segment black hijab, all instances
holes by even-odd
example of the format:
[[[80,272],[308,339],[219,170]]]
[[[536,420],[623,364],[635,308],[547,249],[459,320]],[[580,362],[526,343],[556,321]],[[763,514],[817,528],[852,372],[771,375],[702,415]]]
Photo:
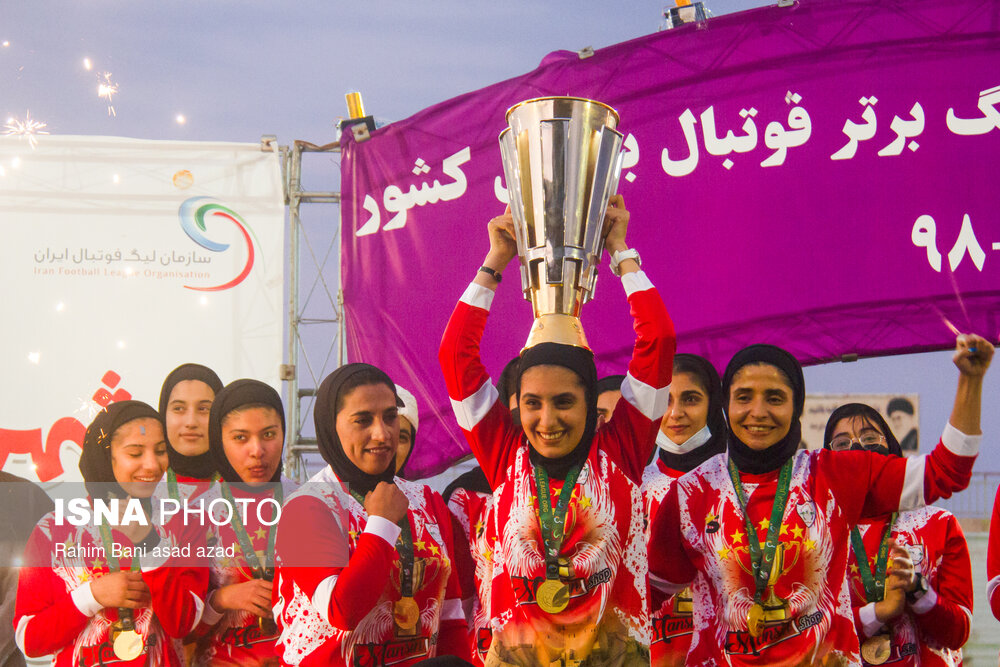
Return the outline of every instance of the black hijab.
[[[365,363],[351,363],[339,368],[325,378],[318,390],[314,413],[314,424],[320,452],[323,458],[331,467],[340,481],[347,484],[352,492],[364,496],[382,482],[392,483],[395,473],[395,456],[391,459],[385,470],[377,474],[370,474],[363,471],[350,460],[345,452],[336,430],[336,420],[339,400],[356,387],[371,384],[385,384],[396,394],[395,384],[381,369]]]
[[[159,401],[159,411],[163,421],[166,422],[169,399],[174,388],[179,382],[194,380],[199,381],[210,387],[216,396],[224,386],[217,374],[211,369],[203,365],[188,363],[177,367],[169,374],[162,385]],[[176,451],[170,442],[168,434],[167,440],[168,454],[170,468],[179,474],[199,479],[210,479],[216,471],[213,455],[210,450],[195,456],[186,456]]]
[[[797,452],[801,439],[801,425],[800,420],[804,407],[805,393],[804,378],[800,364],[788,351],[772,345],[756,344],[745,348],[736,353],[726,368],[723,379],[723,392],[728,405],[733,377],[745,366],[763,364],[771,365],[781,371],[790,383],[793,394],[793,413],[789,430],[783,439],[763,451],[755,451],[741,441],[730,431],[728,442],[729,455],[736,464],[740,471],[755,474],[770,472],[778,469]]]
[[[239,379],[227,385],[217,393],[211,409],[209,421],[209,451],[213,457],[215,468],[226,483],[239,485],[243,489],[250,490],[232,466],[225,453],[222,436],[222,424],[228,414],[244,406],[266,406],[274,409],[280,418],[283,436],[285,432],[285,418],[283,405],[280,396],[271,386],[257,380],[249,379]],[[277,468],[269,483],[263,488],[268,488],[275,483],[280,483],[284,463],[280,461]],[[254,494],[261,491],[261,487],[253,489]]]
[[[116,431],[127,423],[139,419],[155,419],[163,428],[163,423],[159,413],[151,406],[143,402],[134,400],[114,402],[98,413],[86,430],[79,465],[88,494],[94,499],[115,497],[125,499],[128,495],[115,479],[111,458],[111,442]]]
[[[877,427],[884,435],[889,453],[896,456],[904,456],[900,444],[880,413],[869,405],[858,403],[850,403],[838,407],[831,414],[826,425],[824,437],[824,448],[829,449],[835,427],[840,420],[847,418],[853,418],[857,417]]]
[[[531,367],[539,365],[553,365],[565,367],[577,374],[584,385],[587,415],[584,431],[580,441],[572,451],[562,457],[554,458],[545,457],[529,445],[529,460],[535,465],[540,465],[551,478],[563,480],[571,468],[584,462],[589,454],[598,419],[597,404],[597,376],[593,354],[589,349],[563,344],[546,342],[537,344],[523,351],[520,358],[517,380],[517,392],[519,400],[521,393],[521,381],[525,372]]]
[[[680,454],[674,453],[658,447],[659,458],[670,469],[686,472],[692,470],[708,459],[727,450],[728,428],[725,413],[725,404],[721,381],[715,367],[706,359],[698,355],[682,353],[674,355],[673,368],[673,376],[683,373],[693,375],[697,383],[707,392],[708,404],[707,426],[711,434],[708,441],[690,451]]]

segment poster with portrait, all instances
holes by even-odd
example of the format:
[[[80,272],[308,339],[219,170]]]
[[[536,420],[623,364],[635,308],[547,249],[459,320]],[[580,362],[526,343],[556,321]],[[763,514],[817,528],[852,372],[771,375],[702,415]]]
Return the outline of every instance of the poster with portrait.
[[[811,450],[823,447],[824,434],[830,414],[840,406],[850,403],[859,403],[871,406],[884,418],[907,456],[919,453],[919,395],[902,393],[898,394],[851,394],[807,394],[801,422],[804,447]]]

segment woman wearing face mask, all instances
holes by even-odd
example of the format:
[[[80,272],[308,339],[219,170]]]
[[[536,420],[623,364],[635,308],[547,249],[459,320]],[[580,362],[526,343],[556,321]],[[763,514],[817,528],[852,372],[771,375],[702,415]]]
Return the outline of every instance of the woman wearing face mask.
[[[92,503],[118,501],[118,521],[113,527],[94,518],[79,527],[55,513],[45,516],[31,537],[26,553],[28,567],[21,569],[15,615],[16,637],[19,648],[30,658],[55,653],[52,665],[181,665],[170,638],[188,635],[200,618],[208,573],[160,554],[179,545],[177,535],[169,527],[157,526],[150,499],[167,466],[167,449],[160,415],[148,404],[129,400],[112,404],[98,414],[86,431],[79,467]],[[125,513],[130,501],[138,500],[143,519]]]
[[[640,484],[665,407],[675,340],[672,324],[660,296],[630,256],[625,241],[628,218],[621,196],[612,197],[605,223],[607,250],[621,258],[618,266],[633,315],[637,339],[620,400],[609,424],[597,430],[596,371],[591,350],[554,343],[541,343],[523,351],[519,366],[518,395],[521,429],[512,424],[509,410],[502,404],[479,358],[479,345],[500,272],[517,255],[510,212],[489,222],[490,250],[479,273],[454,310],[441,345],[439,357],[457,419],[494,490],[494,518],[487,530],[495,546],[491,599],[493,638],[486,665],[545,665],[563,660],[586,665],[649,664],[649,623]]]
[[[973,598],[971,564],[967,543],[959,523],[951,513],[937,507],[925,507],[860,521],[850,532],[849,587],[856,628],[861,642],[861,656],[866,665],[931,665],[954,667],[962,664],[962,648],[970,634]],[[853,403],[838,407],[829,417],[824,438],[825,448],[835,451],[866,450],[896,457],[903,456],[901,446],[881,415],[869,405]]]
[[[177,367],[169,374],[162,385],[159,401],[159,411],[166,427],[169,466],[163,482],[165,488],[157,489],[157,495],[179,500],[183,498],[193,498],[208,490],[216,474],[215,461],[209,449],[209,416],[215,396],[223,387],[221,380],[210,368],[195,363],[188,363]]]
[[[409,390],[397,385],[396,387],[397,395],[401,404],[398,408],[399,427],[399,440],[395,458],[396,475],[405,478],[405,466],[413,452],[417,428],[419,424],[418,407],[415,397]]]
[[[979,425],[982,379],[994,351],[988,342],[976,336],[960,336],[955,357],[960,372],[958,397],[941,441],[931,454],[904,459],[867,452],[798,451],[805,391],[800,365],[787,351],[766,344],[744,348],[731,359],[722,382],[728,401],[728,456],[717,456],[678,480],[667,493],[652,526],[650,558],[651,582],[671,594],[700,577],[693,588],[695,628],[687,664],[780,665],[860,665],[859,642],[848,603],[847,569],[850,527],[861,519],[915,508],[966,487],[981,438]]]
[[[427,487],[394,476],[400,424],[396,386],[379,368],[358,362],[340,367],[324,380],[317,393],[314,417],[319,450],[328,466],[308,481],[286,506],[278,533],[279,568],[276,611],[281,632],[280,656],[284,665],[410,665],[436,655],[469,656],[458,581],[453,565],[454,556],[450,517],[439,494]]]
[[[662,420],[657,438],[657,457],[646,469],[643,478],[643,492],[648,526],[652,525],[661,501],[677,478],[726,449],[727,431],[723,405],[723,393],[718,373],[708,360],[694,354],[676,354],[674,359],[667,411]],[[651,648],[651,660],[654,665],[683,665],[690,645],[693,629],[691,588],[686,588],[674,595],[667,595],[653,586],[650,591],[653,633]]]
[[[277,521],[282,503],[298,486],[281,475],[285,424],[282,400],[272,387],[256,380],[242,379],[231,383],[219,392],[212,405],[208,429],[210,451],[221,479],[202,499],[213,512],[210,541],[227,555],[212,560],[210,591],[199,631],[203,635],[196,652],[195,665],[274,665],[277,630],[271,609]]]

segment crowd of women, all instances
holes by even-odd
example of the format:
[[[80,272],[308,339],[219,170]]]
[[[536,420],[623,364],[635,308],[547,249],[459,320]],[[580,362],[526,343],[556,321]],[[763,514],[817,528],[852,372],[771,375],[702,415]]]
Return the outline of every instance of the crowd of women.
[[[352,362],[323,380],[314,405],[315,431],[325,468],[300,487],[282,475],[284,411],[279,395],[267,384],[243,378],[225,386],[211,369],[191,363],[176,368],[163,383],[158,408],[133,400],[110,404],[87,429],[80,466],[91,499],[134,498],[150,513],[154,498],[255,503],[270,510],[238,514],[198,532],[172,521],[73,526],[43,517],[28,542],[13,615],[17,646],[28,656],[54,655],[55,665],[341,665],[480,664],[492,666],[659,665],[958,665],[971,628],[971,561],[962,531],[952,514],[928,505],[967,486],[979,445],[982,385],[994,351],[989,341],[972,334],[958,336],[954,357],[959,379],[954,405],[939,442],[928,454],[906,457],[879,412],[861,404],[844,405],[829,418],[822,450],[800,450],[805,387],[801,367],[790,353],[768,344],[751,345],[733,356],[721,377],[708,359],[676,352],[674,328],[663,301],[625,242],[629,214],[617,195],[608,208],[604,241],[634,318],[635,346],[613,410],[600,414],[594,353],[584,348],[544,342],[524,350],[493,383],[480,360],[479,343],[504,269],[517,254],[509,212],[489,221],[490,250],[446,325],[439,357],[454,413],[481,467],[456,479],[442,495],[404,477],[406,457],[420,443],[415,398],[377,367]],[[233,555],[199,566],[170,556],[148,557],[155,546],[204,544]],[[57,545],[104,550],[82,562],[59,559]],[[990,554],[990,567],[1000,571],[1000,549]]]

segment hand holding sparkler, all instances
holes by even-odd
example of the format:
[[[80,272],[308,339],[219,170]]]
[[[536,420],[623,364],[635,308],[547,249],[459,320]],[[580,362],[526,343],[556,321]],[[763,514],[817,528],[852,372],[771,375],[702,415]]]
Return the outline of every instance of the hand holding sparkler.
[[[966,435],[981,435],[980,419],[984,376],[992,360],[994,347],[989,341],[975,334],[958,334],[956,338],[956,348],[953,358],[953,362],[960,372],[954,405],[949,422],[954,428]]]
[[[977,376],[982,377],[990,365],[994,352],[994,347],[989,341],[975,334],[959,334],[956,338],[956,347],[953,359],[956,366],[963,375]]]

